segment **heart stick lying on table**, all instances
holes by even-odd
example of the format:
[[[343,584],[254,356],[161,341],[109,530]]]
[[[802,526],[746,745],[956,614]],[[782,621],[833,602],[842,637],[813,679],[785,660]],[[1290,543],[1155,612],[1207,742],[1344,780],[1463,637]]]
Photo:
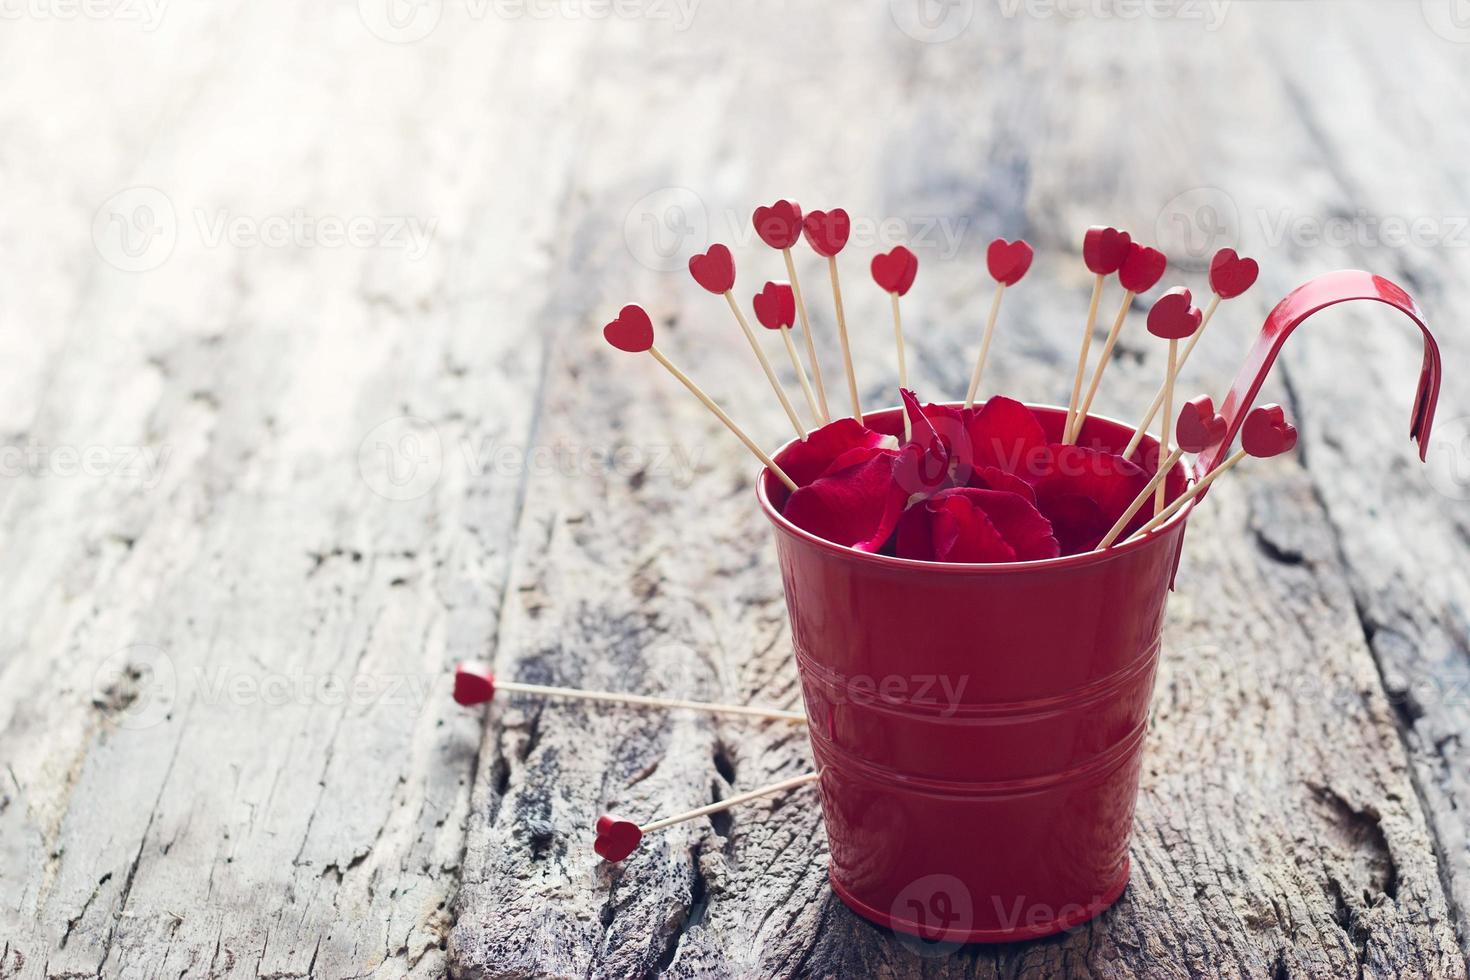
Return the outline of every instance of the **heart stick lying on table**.
[[[823,415],[790,335],[795,316],[796,307],[793,289],[789,283],[769,280],[760,292],[753,297],[752,304],[758,320],[765,328],[776,330],[780,333],[810,410],[819,428],[823,423]]]
[[[1177,498],[1166,508],[1136,532],[1135,536],[1147,533],[1166,521],[1189,501],[1204,491],[1217,479],[1235,466],[1248,455],[1259,458],[1269,458],[1290,451],[1297,443],[1297,430],[1285,420],[1282,406],[1272,404],[1254,408],[1247,417],[1242,430],[1242,446]]]
[[[456,666],[453,695],[456,702],[467,707],[491,701],[497,691],[675,709],[686,709],[719,714],[730,714],[789,721],[806,724],[806,714],[756,705],[735,705],[604,691],[598,691],[497,680],[487,664],[466,661]]]
[[[1126,290],[1088,387],[1087,393],[1078,407],[1067,442],[1076,443],[1121,333],[1134,296],[1148,291],[1159,281],[1167,265],[1167,260],[1163,253],[1151,248],[1131,243],[1128,255],[1119,271],[1119,280]]]
[[[827,212],[815,211],[807,214],[803,220],[803,232],[808,243],[818,255],[827,258],[840,342],[852,408],[852,417],[862,424],[863,418],[851,355],[836,258],[847,243],[851,229],[850,218],[844,209],[833,209]]]
[[[1031,246],[1024,240],[1009,242],[1002,238],[997,238],[990,243],[987,250],[987,270],[997,284],[984,331],[981,345],[964,404],[966,411],[972,408],[981,380],[1000,307],[1006,288],[1019,282],[1030,268],[1034,255]]]
[[[1080,402],[1081,392],[1103,287],[1108,276],[1119,271],[1128,255],[1131,242],[1129,234],[1110,227],[1093,226],[1085,232],[1083,248],[1084,261],[1090,271],[1094,273],[1095,279],[1064,424],[1063,443],[1072,429],[1074,417]]]
[[[740,309],[733,294],[736,272],[730,250],[722,244],[714,244],[705,254],[692,256],[688,262],[691,275],[700,286],[717,295],[723,295],[750,345],[799,438],[805,442],[806,431],[795,411],[756,336]]]
[[[1159,447],[1160,457],[1168,452],[1170,448],[1173,394],[1178,367],[1178,341],[1196,333],[1202,321],[1202,313],[1192,306],[1192,296],[1187,288],[1177,287],[1165,293],[1151,308],[1147,318],[1147,329],[1151,334],[1168,340],[1169,344],[1164,386],[1163,417]],[[1156,512],[1164,505],[1165,485],[1162,481],[1156,486],[1154,506]]]
[[[888,253],[876,255],[871,262],[871,272],[874,280],[880,287],[890,294],[896,344],[899,384],[901,390],[908,388],[905,348],[899,300],[913,285],[918,267],[917,257],[906,247],[898,245]],[[905,442],[912,436],[909,418],[905,414],[904,419]]]
[[[1213,294],[1203,313],[1200,326],[1179,354],[1178,370],[1182,369],[1203,335],[1214,313],[1222,300],[1235,298],[1249,289],[1258,276],[1258,266],[1254,259],[1238,257],[1234,249],[1224,248],[1217,252],[1211,261],[1209,279]],[[1134,435],[1122,455],[1127,459],[1135,452],[1162,405],[1165,387],[1161,385],[1144,416],[1135,428]]]
[[[1199,454],[1218,444],[1225,436],[1227,429],[1226,419],[1215,411],[1212,399],[1207,395],[1200,395],[1184,404],[1175,427],[1176,448],[1159,465],[1151,480],[1138,494],[1097,546],[1096,550],[1103,550],[1110,547],[1146,502],[1156,494],[1156,488],[1164,486],[1169,472],[1185,453]]]
[[[606,861],[616,863],[628,857],[638,845],[644,834],[726,810],[749,801],[799,787],[817,781],[821,772],[812,772],[762,787],[689,811],[639,826],[631,821],[614,818],[610,815],[600,816],[597,821],[594,851]]]
[[[619,316],[604,327],[603,334],[608,343],[620,350],[632,353],[648,352],[677,379],[708,409],[769,469],[794,493],[798,488],[796,484],[700,387],[662,354],[654,344],[654,333],[651,321],[643,307],[630,303],[620,311]]]
[[[802,236],[803,224],[801,208],[795,203],[782,199],[767,207],[757,207],[751,218],[756,232],[765,244],[782,252],[802,329],[808,358],[811,364],[819,410],[818,423],[825,424],[831,420],[820,363],[817,358],[811,326],[796,270],[791,248]]]

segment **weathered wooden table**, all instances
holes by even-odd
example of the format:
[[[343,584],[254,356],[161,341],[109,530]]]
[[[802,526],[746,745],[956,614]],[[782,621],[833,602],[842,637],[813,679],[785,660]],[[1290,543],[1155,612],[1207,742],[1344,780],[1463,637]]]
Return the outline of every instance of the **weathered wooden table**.
[[[631,0],[606,18],[597,3],[121,4],[82,8],[42,0],[9,8],[0,43],[0,334],[4,565],[0,632],[0,977],[1039,976],[1463,976],[1470,929],[1470,681],[1466,357],[1470,36],[1445,3],[1116,3],[966,0],[834,5]],[[450,665],[481,657],[517,679],[797,706],[800,700],[769,532],[754,505],[749,457],[648,359],[616,359],[597,329],[622,302],[638,298],[658,314],[663,345],[770,446],[785,426],[724,308],[687,281],[682,261],[713,239],[736,245],[742,296],[782,270],[749,233],[750,208],[784,195],[859,217],[844,270],[865,403],[896,400],[886,303],[864,270],[876,247],[908,240],[924,264],[906,307],[914,384],[930,398],[962,393],[988,298],[981,252],[993,235],[1027,236],[1041,257],[1005,310],[987,382],[1020,398],[1063,400],[1089,284],[1077,253],[1084,225],[1115,222],[1170,251],[1176,281],[1204,291],[1200,259],[1227,243],[1263,259],[1262,283],[1224,309],[1186,372],[1186,389],[1221,391],[1270,305],[1304,277],[1346,265],[1402,282],[1432,315],[1448,365],[1433,467],[1420,466],[1403,435],[1420,354],[1413,326],[1383,308],[1334,310],[1293,340],[1267,394],[1300,418],[1302,451],[1224,482],[1197,515],[1170,614],[1136,821],[1131,886],[1111,912],[1062,938],[1012,947],[930,950],[858,920],[828,890],[824,832],[810,789],[668,831],[618,868],[593,858],[588,827],[605,808],[643,817],[695,806],[809,767],[807,739],[793,726],[504,697],[483,713],[449,701]],[[1131,418],[1157,383],[1161,354],[1134,319],[1097,408]],[[837,379],[831,311],[806,253],[829,379]]]

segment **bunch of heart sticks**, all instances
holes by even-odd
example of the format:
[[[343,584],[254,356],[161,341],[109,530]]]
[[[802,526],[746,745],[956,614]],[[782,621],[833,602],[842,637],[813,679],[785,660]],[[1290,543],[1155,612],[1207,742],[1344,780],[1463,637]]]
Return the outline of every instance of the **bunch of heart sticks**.
[[[643,307],[628,304],[603,330],[607,342],[624,352],[648,353],[710,410],[785,487],[786,497],[772,501],[795,526],[840,545],[903,559],[970,563],[1025,562],[1104,550],[1143,537],[1167,521],[1248,455],[1267,458],[1292,449],[1297,436],[1278,405],[1259,406],[1245,418],[1239,450],[1189,485],[1179,464],[1185,453],[1201,454],[1223,441],[1228,425],[1207,394],[1188,399],[1175,414],[1175,381],[1222,301],[1242,295],[1257,279],[1257,263],[1222,248],[1209,265],[1210,300],[1201,312],[1187,287],[1172,287],[1153,303],[1145,319],[1148,332],[1168,342],[1166,369],[1159,389],[1122,451],[1089,430],[1090,411],[1136,297],[1155,288],[1166,270],[1166,257],[1113,228],[1091,227],[1083,238],[1083,259],[1094,279],[1065,416],[1051,427],[1022,403],[997,394],[975,404],[1005,292],[1028,273],[1034,254],[1027,242],[996,239],[987,247],[987,270],[996,284],[963,403],[922,405],[909,389],[901,301],[915,282],[919,259],[903,245],[872,258],[871,277],[890,297],[902,410],[901,423],[865,417],[859,398],[837,260],[849,241],[851,221],[843,209],[803,214],[796,204],[783,200],[754,211],[753,226],[763,243],[781,252],[788,280],[767,281],[751,300],[757,323],[779,334],[813,425],[805,425],[735,295],[736,269],[730,249],[719,243],[689,260],[689,271],[701,288],[723,297],[798,438],[772,458],[655,345],[652,322]],[[792,250],[803,239],[826,263],[850,412],[834,419]],[[499,682],[482,665],[464,664],[457,671],[454,697],[464,705],[489,701],[496,690],[803,721],[798,712]],[[595,851],[612,862],[631,854],[643,834],[817,780],[809,773],[643,826],[605,816],[598,821]],[[1124,291],[1089,377],[1090,352],[1104,290],[1114,275]],[[1157,447],[1141,447],[1156,418],[1160,419]],[[793,336],[799,321],[806,363]]]

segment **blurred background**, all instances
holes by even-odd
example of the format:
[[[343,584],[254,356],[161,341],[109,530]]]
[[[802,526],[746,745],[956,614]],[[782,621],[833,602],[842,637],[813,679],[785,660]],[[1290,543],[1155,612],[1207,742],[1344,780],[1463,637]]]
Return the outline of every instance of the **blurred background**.
[[[1026,975],[1030,974],[1461,975],[1470,895],[1465,740],[1470,730],[1470,401],[1463,388],[1470,281],[1470,4],[1462,0],[887,0],[839,4],[697,0],[343,0],[309,5],[229,0],[0,0],[0,789],[0,976]],[[992,237],[1026,237],[1039,253],[1032,273],[1007,297],[986,386],[1032,402],[1065,402],[1091,281],[1079,254],[1085,226],[1111,223],[1170,256],[1164,281],[1205,295],[1208,257],[1227,244],[1261,261],[1258,286],[1222,308],[1184,377],[1187,390],[1223,393],[1270,306],[1307,277],[1346,266],[1382,273],[1415,295],[1443,345],[1447,377],[1428,465],[1404,438],[1421,356],[1418,331],[1389,311],[1335,311],[1293,341],[1267,392],[1299,420],[1301,452],[1210,495],[1173,603],[1128,896],[1108,916],[1057,942],[982,952],[917,947],[858,921],[826,892],[822,826],[811,801],[682,832],[635,878],[598,868],[583,837],[603,808],[669,813],[809,766],[805,739],[773,730],[509,702],[486,714],[452,705],[447,671],[470,657],[527,680],[798,705],[774,554],[752,497],[750,460],[654,363],[607,350],[599,327],[628,301],[654,312],[661,346],[770,448],[790,434],[725,306],[688,280],[687,257],[720,240],[735,250],[742,302],[785,268],[753,235],[749,212],[780,197],[854,216],[841,271],[865,405],[897,401],[887,299],[868,279],[870,255],[903,242],[922,263],[905,308],[911,380],[924,399],[962,398],[990,295],[982,254]],[[1142,329],[1141,299],[1096,408],[1134,419],[1161,379],[1162,351]],[[823,262],[798,249],[830,393],[842,390]]]

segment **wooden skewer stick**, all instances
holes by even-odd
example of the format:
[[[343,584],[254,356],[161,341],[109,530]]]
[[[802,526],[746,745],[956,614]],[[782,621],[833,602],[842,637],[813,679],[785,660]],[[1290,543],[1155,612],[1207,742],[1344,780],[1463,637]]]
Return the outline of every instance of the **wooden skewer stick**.
[[[853,410],[853,416],[860,424],[864,421],[860,403],[851,354],[840,287],[840,283],[836,255],[828,256],[829,277],[831,282],[840,342],[847,382]]]
[[[788,246],[782,250],[804,336],[808,359],[811,363],[818,401],[820,406],[819,423],[823,425],[831,421],[820,365],[816,354],[811,326],[799,283],[791,250]]]
[[[686,709],[721,714],[730,714],[789,721],[804,724],[807,720],[803,713],[752,705],[735,705],[603,691],[598,691],[497,680],[493,682],[496,690],[545,696],[676,709]]]
[[[762,787],[683,813],[653,821],[639,827],[640,832],[647,833],[663,829],[673,825],[729,809],[752,800],[802,786],[817,781],[820,777],[820,772],[812,772]]]
[[[1176,448],[1166,459],[1148,483],[1133,500],[1115,524],[1098,544],[1096,550],[1104,550],[1110,547],[1143,505],[1155,491],[1155,488],[1163,485],[1168,473],[1183,455],[1184,450]]]
[[[1095,327],[1102,290],[1106,279],[1105,274],[1096,274],[1087,319],[1070,397],[1063,435],[1063,443],[1069,442],[1068,437],[1072,430],[1074,417],[1080,402],[1082,384],[1087,365],[1093,331]]]
[[[657,347],[650,345],[647,351],[691,392],[698,399],[769,469],[794,493],[798,488],[794,482],[698,385],[662,354]]]
[[[820,408],[791,336],[791,327],[783,327],[780,331],[789,357],[797,376],[809,408],[818,426],[824,425],[824,415]]]
[[[1128,458],[1135,452],[1163,404],[1166,386],[1162,383],[1145,415],[1136,428],[1133,436],[1122,454],[1124,458]],[[1200,327],[1190,338],[1180,353],[1178,367],[1181,372],[1220,302],[1221,297],[1215,293],[1204,311]]]
[[[905,345],[903,334],[898,292],[890,293],[895,335],[899,381],[900,389],[907,389],[908,385],[906,368]],[[904,411],[903,415],[905,443],[912,439],[911,422],[908,413]]]
[[[964,408],[968,409],[972,407],[978,391],[1002,300],[1006,287],[1006,283],[999,283],[995,292],[985,327],[981,346],[964,404]]]
[[[1118,341],[1134,296],[1133,291],[1125,291],[1123,299],[1109,332],[1088,386],[1087,393],[1080,403],[1070,431],[1065,441],[1069,444],[1075,443],[1098,390],[1103,375]]]
[[[1172,405],[1177,370],[1178,339],[1170,339],[1168,357],[1162,422],[1161,423],[1160,453],[1169,449],[1172,435],[1173,410]],[[1164,504],[1165,486],[1161,480],[1156,487],[1154,502],[1155,511],[1161,510]]]
[[[806,441],[806,431],[788,398],[781,383],[762,348],[754,332],[740,309],[732,291],[726,291],[724,295],[733,313],[746,336],[767,378],[801,441]]]
[[[1154,517],[1129,539],[1148,533],[1165,522],[1181,509],[1187,502],[1201,493],[1223,474],[1238,464],[1248,454],[1244,448],[1238,450],[1178,497],[1166,508]]]

